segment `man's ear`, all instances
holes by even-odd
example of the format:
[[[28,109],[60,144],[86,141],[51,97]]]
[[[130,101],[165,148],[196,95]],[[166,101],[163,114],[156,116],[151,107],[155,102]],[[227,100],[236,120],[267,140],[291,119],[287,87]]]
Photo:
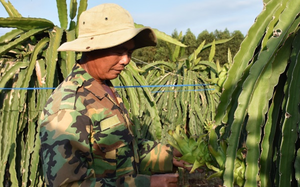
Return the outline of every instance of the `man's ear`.
[[[83,64],[87,62],[88,60],[88,53],[90,52],[82,52],[81,58],[78,60],[78,64]]]

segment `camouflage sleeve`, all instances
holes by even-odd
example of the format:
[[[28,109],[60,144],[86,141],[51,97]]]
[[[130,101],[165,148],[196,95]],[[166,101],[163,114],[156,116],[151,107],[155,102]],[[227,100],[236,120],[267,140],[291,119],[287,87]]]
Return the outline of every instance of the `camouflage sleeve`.
[[[172,172],[173,168],[173,157],[172,148],[166,145],[161,144],[154,141],[146,140],[139,140],[138,144],[139,148],[140,162],[139,167],[140,173],[149,175],[157,173],[165,173]]]

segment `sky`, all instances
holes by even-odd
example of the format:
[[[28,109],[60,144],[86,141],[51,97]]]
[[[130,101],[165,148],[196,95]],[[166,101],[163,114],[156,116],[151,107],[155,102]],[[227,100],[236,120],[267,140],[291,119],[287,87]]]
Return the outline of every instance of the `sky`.
[[[223,30],[227,29],[231,32],[239,29],[245,36],[254,22],[256,17],[260,14],[263,8],[263,0],[174,0],[170,1],[164,0],[139,1],[127,0],[112,0],[108,1],[102,0],[88,0],[88,8],[90,8],[103,3],[114,3],[118,4],[130,12],[133,18],[135,23],[141,24],[147,26],[157,29],[169,35],[173,33],[175,29],[179,32],[186,33],[187,29],[190,29],[196,36],[205,30],[212,32],[216,30]],[[51,21],[56,25],[60,26],[58,19],[56,4],[56,0],[10,0],[10,1],[23,17],[28,17],[45,18]],[[8,15],[2,4],[0,2],[0,17],[8,17]],[[8,29],[0,28],[0,37],[8,31]],[[70,0],[67,0],[67,4],[69,4]]]

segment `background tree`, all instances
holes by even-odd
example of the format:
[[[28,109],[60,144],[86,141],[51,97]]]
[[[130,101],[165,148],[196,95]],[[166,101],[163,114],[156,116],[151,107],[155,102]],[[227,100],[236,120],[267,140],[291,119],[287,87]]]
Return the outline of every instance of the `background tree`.
[[[213,42],[213,41],[215,38],[214,34],[211,31],[210,33],[206,30],[205,30],[199,34],[197,38],[197,43],[200,44],[204,41],[207,43],[209,43]],[[207,59],[209,57],[210,51],[208,50],[204,50],[200,55],[199,53],[199,57],[204,58],[202,59]]]
[[[166,41],[158,39],[157,44],[155,47],[147,47],[138,49],[134,51],[132,55],[133,59],[134,62],[137,63],[138,66],[140,66],[145,63],[150,63],[156,61],[170,61],[169,56],[168,45]],[[176,29],[175,29],[171,36],[175,39],[179,39],[179,35]],[[171,46],[174,47],[176,46]]]
[[[178,38],[179,36],[179,34],[176,28],[171,35],[173,38]]]
[[[161,40],[158,40],[158,42],[156,48],[156,52],[154,57],[155,61],[167,61],[169,60],[168,51],[168,47],[166,42]]]
[[[215,30],[214,32],[209,32],[206,30],[202,31],[197,37],[188,28],[184,36],[180,36],[181,34],[175,29],[172,34],[172,38],[176,39],[188,46],[184,49],[185,56],[191,55],[200,44],[201,44],[204,40],[206,44],[211,43],[215,40],[215,41],[233,38],[231,40],[225,43],[220,44],[216,45],[216,53],[214,57],[214,62],[219,61],[221,65],[225,64],[228,60],[228,50],[229,48],[233,57],[238,51],[240,46],[240,45],[244,38],[244,35],[238,30],[231,32],[227,29],[223,31],[219,30]],[[159,39],[157,45],[154,47],[148,47],[136,50],[133,54],[133,59],[138,65],[142,62],[150,63],[156,61],[172,61],[168,54],[168,50],[172,51],[175,46],[168,46],[167,42]],[[210,50],[206,49],[201,52],[198,57],[200,57],[203,59],[209,59]],[[171,47],[171,49],[167,48]]]
[[[216,46],[216,50],[218,51],[215,57],[215,60],[220,62],[220,64],[224,64],[227,60],[227,56],[228,48],[229,48],[233,47],[229,45],[229,42],[228,42],[221,45]],[[217,30],[215,30],[214,33],[215,40],[228,39],[232,37],[228,29],[223,30],[225,31]]]
[[[230,50],[233,56],[237,53],[240,48],[241,43],[244,39],[245,37],[242,33],[241,31],[237,30],[234,31],[229,35],[234,38],[233,39],[226,43],[224,44],[229,46],[223,50],[226,50],[227,51],[229,47],[230,49]],[[219,47],[218,45],[217,47]],[[218,51],[218,48],[217,49]]]
[[[132,55],[133,59],[137,64],[138,65],[142,65],[142,61],[143,62],[149,63],[154,61],[154,59],[157,49],[157,47],[149,46],[150,47],[146,47],[139,49],[135,50]]]
[[[240,45],[244,38],[244,35],[240,32],[242,31],[235,31],[231,33],[226,29],[224,31],[218,30],[213,31],[215,32],[210,32],[210,33],[206,30],[200,33],[197,38],[197,44],[199,45],[201,42],[206,41],[206,43],[210,43],[214,40],[219,40],[232,38],[230,41],[225,43],[221,45],[217,45],[216,48],[215,61],[219,61],[221,65],[226,63],[228,59],[228,49],[230,49],[233,57],[235,55],[239,49]],[[205,59],[208,58],[209,52],[209,50],[207,50],[202,52],[199,56]]]
[[[182,43],[183,43],[187,46],[185,50],[185,54],[188,56],[192,54],[201,43],[197,43],[196,37],[195,36],[191,31],[190,29],[187,29],[186,33],[183,37]]]

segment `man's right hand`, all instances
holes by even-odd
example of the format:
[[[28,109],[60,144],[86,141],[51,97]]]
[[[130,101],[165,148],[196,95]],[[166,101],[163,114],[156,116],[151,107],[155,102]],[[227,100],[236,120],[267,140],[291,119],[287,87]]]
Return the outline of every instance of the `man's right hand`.
[[[169,174],[159,174],[151,175],[150,182],[150,186],[153,187],[175,187],[179,186],[177,184],[179,175],[176,173],[171,173]]]

